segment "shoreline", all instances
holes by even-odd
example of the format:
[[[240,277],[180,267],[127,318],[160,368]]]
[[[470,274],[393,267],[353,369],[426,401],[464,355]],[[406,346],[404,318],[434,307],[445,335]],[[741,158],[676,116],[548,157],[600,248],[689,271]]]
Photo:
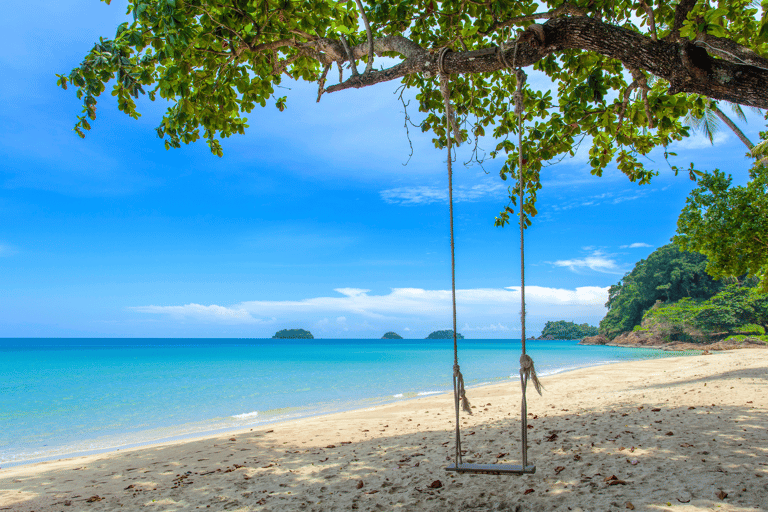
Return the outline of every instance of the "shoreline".
[[[110,510],[157,506],[157,510],[227,509],[232,510],[442,510],[451,509],[516,510],[608,510],[613,504],[633,503],[635,509],[663,507],[669,502],[690,510],[768,508],[768,388],[768,350],[742,350],[710,356],[685,356],[600,365],[542,377],[544,396],[528,391],[530,460],[537,465],[537,474],[520,477],[453,475],[443,471],[453,451],[454,414],[451,394],[432,395],[376,407],[272,424],[265,427],[108,453],[0,469],[0,508],[23,512],[46,512],[75,504],[74,509]],[[519,463],[520,407],[519,381],[472,388],[468,393],[475,415],[461,417],[466,461]]]
[[[322,410],[324,403],[304,405],[309,411],[289,418],[282,417],[257,423],[235,426],[218,427],[191,432],[167,435],[147,440],[128,441],[123,443],[117,442],[108,447],[68,451],[53,455],[32,458],[24,460],[0,462],[0,471],[8,469],[72,459],[102,455],[139,449],[151,448],[167,444],[206,439],[249,431],[269,428],[278,424],[340,414],[375,410],[380,407],[392,406],[422,399],[427,397],[452,393],[450,389],[445,390],[413,392],[406,396],[402,393],[395,395],[362,398],[355,402],[344,405],[334,410]],[[538,372],[540,377],[547,377],[585,369],[623,363],[625,361],[599,361],[581,366],[560,368],[550,372]],[[470,391],[491,386],[503,385],[510,382],[519,384],[518,380],[508,377],[496,378],[496,382],[483,382],[469,385],[465,388]],[[680,354],[671,354],[665,357],[684,357],[691,356],[700,351],[687,349],[681,350],[665,349],[664,352],[679,352]],[[658,349],[662,347],[614,345],[618,348],[645,349]],[[376,405],[361,405],[360,401],[376,401]],[[97,438],[78,441],[82,443],[96,442]],[[165,429],[182,428],[187,425],[178,425],[174,427],[164,427]],[[227,417],[216,420],[224,421]],[[200,420],[205,422],[214,420]]]

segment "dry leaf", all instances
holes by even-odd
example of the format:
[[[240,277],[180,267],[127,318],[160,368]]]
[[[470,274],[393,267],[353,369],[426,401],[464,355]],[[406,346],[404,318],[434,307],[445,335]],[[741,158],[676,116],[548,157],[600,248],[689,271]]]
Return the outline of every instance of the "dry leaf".
[[[356,485],[356,488],[359,489],[363,488],[364,486],[364,482],[361,480],[359,480]]]
[[[658,408],[652,408],[651,411],[654,412],[658,412],[662,409]]]
[[[440,480],[434,480],[429,486],[430,488],[437,489],[442,487],[443,486]]]
[[[717,493],[717,497],[721,500],[724,500],[728,495],[728,494],[721,490]]]
[[[566,468],[563,466],[559,466],[555,468],[555,471],[556,475],[560,475],[558,474],[563,471]]]
[[[534,490],[536,489],[530,488],[524,491],[524,495],[527,495],[532,493],[536,491]]]
[[[635,508],[635,506],[629,501],[625,503],[625,508],[632,510],[636,509]]]
[[[102,500],[105,499],[97,495],[94,495],[86,500],[87,503],[97,502]]]

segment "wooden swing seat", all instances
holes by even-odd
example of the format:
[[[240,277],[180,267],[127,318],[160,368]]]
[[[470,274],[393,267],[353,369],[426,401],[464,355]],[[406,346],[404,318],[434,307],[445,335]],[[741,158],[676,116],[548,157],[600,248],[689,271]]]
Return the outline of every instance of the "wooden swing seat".
[[[529,465],[524,467],[520,465],[504,464],[481,464],[463,463],[458,465],[452,464],[445,468],[448,471],[452,471],[460,473],[499,475],[511,475],[534,474],[536,470],[535,465]]]

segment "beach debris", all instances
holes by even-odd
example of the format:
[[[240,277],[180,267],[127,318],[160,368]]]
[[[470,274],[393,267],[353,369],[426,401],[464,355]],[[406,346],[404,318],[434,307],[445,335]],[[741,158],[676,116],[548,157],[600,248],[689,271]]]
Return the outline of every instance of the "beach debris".
[[[576,461],[577,461],[581,460],[581,456],[578,454],[577,454],[573,456],[573,460]]]
[[[363,480],[358,480],[357,485],[356,483],[356,488],[359,489],[363,488],[364,486],[364,484]]]
[[[636,465],[640,462],[636,459],[631,459],[633,460],[627,459],[627,462],[631,464],[632,465]]]
[[[136,486],[133,484],[130,485],[124,488],[124,490],[127,490],[132,489]]]
[[[685,448],[691,447],[694,447],[694,445],[687,443],[683,443],[679,446]]]
[[[721,500],[724,500],[728,495],[727,493],[720,489],[716,496]]]
[[[327,449],[332,449],[336,447],[336,446],[331,444],[324,447]]]
[[[545,437],[545,440],[548,442],[552,442],[558,439],[558,437],[557,433],[552,432],[550,436]]]
[[[668,432],[664,435],[669,436],[674,436],[674,433],[671,431]]]
[[[85,500],[88,503],[97,502],[102,500],[105,499],[97,495],[95,495]]]
[[[688,503],[690,502],[690,498],[686,500],[683,500],[679,498],[676,498],[678,502],[683,503]]]
[[[625,508],[627,509],[634,510],[635,508],[635,507],[631,502],[627,501],[625,504]]]
[[[234,438],[230,438],[229,441],[234,441],[232,442],[236,441],[236,438],[232,437]]]
[[[609,485],[626,485],[626,482],[617,478],[615,475],[611,475],[613,476],[607,477],[603,480]]]
[[[429,486],[429,488],[438,489],[438,488],[442,488],[443,486],[442,482],[439,480],[434,480]]]
[[[498,459],[500,459],[509,454],[507,453],[500,453],[495,457]]]
[[[662,410],[659,408],[652,408],[651,411],[654,412],[658,412]]]
[[[565,470],[565,467],[563,466],[557,466],[554,471],[555,471],[556,476],[557,475],[564,470]]]
[[[532,493],[536,491],[534,490],[536,489],[530,488],[524,491],[524,495],[527,495]]]

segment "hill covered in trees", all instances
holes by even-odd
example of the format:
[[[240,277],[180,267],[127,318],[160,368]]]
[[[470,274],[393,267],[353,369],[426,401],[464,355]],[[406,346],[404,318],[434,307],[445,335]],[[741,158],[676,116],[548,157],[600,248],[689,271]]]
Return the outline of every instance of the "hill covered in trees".
[[[453,330],[442,330],[438,331],[435,331],[429,334],[425,339],[453,339]],[[456,335],[457,339],[464,339],[464,336],[457,332]]]
[[[580,325],[569,321],[559,320],[561,321],[548,321],[545,325],[539,338],[537,339],[568,340],[580,339],[587,336],[594,336],[598,334],[598,328],[584,323]]]
[[[315,339],[311,332],[303,329],[284,329],[277,332],[272,338],[289,339]]]
[[[607,338],[612,339],[623,332],[630,331],[641,322],[644,313],[659,301],[668,303],[675,302],[685,297],[702,300],[708,299],[718,293],[724,286],[706,273],[707,259],[703,254],[682,251],[671,243],[658,249],[636,264],[633,270],[624,276],[619,283],[610,287],[607,305],[608,311],[599,326],[599,333]]]
[[[391,331],[389,331],[383,335],[381,339],[403,339],[403,337],[396,333]]]

